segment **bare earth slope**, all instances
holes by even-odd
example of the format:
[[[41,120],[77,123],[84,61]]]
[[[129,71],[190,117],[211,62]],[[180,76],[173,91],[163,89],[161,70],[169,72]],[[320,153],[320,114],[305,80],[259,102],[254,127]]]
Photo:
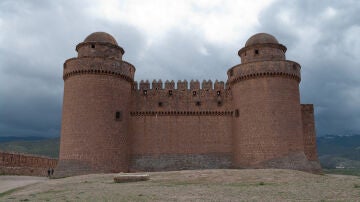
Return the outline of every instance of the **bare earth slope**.
[[[14,190],[0,195],[0,201],[80,201],[250,201],[345,201],[360,201],[360,177],[355,176],[335,175],[318,175],[297,171],[289,170],[271,169],[227,170],[195,170],[164,172],[156,172],[150,173],[150,180],[148,181],[125,183],[114,183],[113,178],[115,174],[97,174],[42,181],[35,184]],[[2,182],[0,179],[0,186]]]

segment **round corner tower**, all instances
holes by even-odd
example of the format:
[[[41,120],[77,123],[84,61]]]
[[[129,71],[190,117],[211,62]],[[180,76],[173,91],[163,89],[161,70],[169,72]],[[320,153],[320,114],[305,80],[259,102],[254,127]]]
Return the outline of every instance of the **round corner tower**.
[[[307,162],[304,152],[301,110],[299,90],[300,74],[300,65],[295,62],[286,60],[285,55],[286,47],[278,42],[276,38],[271,35],[264,33],[260,33],[249,38],[244,47],[240,49],[238,53],[241,58],[241,64],[235,66],[229,69],[227,73],[229,82],[233,97],[233,106],[236,112],[236,116],[233,123],[234,145],[234,157],[233,161],[234,167],[247,168],[265,168],[269,167],[280,168],[305,169]]]
[[[65,176],[90,173],[103,172],[127,172],[129,165],[129,154],[128,121],[131,91],[135,70],[134,66],[122,60],[124,50],[119,46],[114,38],[109,34],[102,32],[96,32],[91,34],[81,43],[75,46],[79,56],[67,60],[64,64],[64,73],[63,71],[64,88],[61,136],[59,162],[55,174],[58,176]]]

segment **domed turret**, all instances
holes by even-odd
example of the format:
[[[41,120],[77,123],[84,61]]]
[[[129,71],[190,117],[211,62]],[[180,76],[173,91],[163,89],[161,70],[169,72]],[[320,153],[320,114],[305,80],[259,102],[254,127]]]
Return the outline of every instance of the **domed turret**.
[[[125,52],[123,48],[119,46],[118,46],[117,42],[113,36],[107,33],[103,32],[94,32],[86,37],[84,41],[76,46],[76,50],[78,51],[78,57],[87,57],[91,56],[100,57],[112,58],[120,60],[122,60],[122,56]]]
[[[122,60],[123,49],[117,45],[116,40],[109,34],[102,32],[95,32],[86,37],[84,41],[77,45],[78,57],[69,59],[64,64],[64,71],[63,75],[64,83],[64,89],[61,138],[59,160],[55,175],[59,177],[82,174],[92,173],[127,172],[129,168],[129,139],[128,134],[130,99],[131,101],[131,92],[135,70],[134,66]]]
[[[279,43],[277,39],[273,36],[269,34],[265,33],[258,33],[249,38],[243,48],[239,50],[238,54],[241,58],[241,62],[244,63],[257,61],[276,60],[285,60],[285,57],[286,47]]]
[[[302,121],[299,90],[300,74],[300,65],[292,61],[285,60],[285,55],[286,47],[280,44],[274,36],[263,33],[259,33],[249,38],[244,47],[239,50],[242,63],[229,69],[228,74],[229,77],[228,82],[232,91],[234,109],[238,111],[239,116],[234,119],[233,132],[234,130],[234,167],[247,168],[287,168],[305,170],[317,169],[307,160],[304,151]]]
[[[114,37],[111,35],[105,32],[94,32],[85,38],[84,42],[97,42],[110,43],[114,45],[118,45]]]
[[[278,40],[273,36],[269,34],[265,33],[258,33],[249,38],[246,43],[245,46],[246,47],[253,45],[262,44],[279,44]]]

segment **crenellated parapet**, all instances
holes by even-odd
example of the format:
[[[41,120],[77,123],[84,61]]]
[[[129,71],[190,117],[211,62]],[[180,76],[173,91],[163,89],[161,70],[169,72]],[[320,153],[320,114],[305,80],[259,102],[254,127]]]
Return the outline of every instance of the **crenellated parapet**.
[[[80,58],[73,58],[69,59],[64,63],[64,67],[63,78],[65,80],[72,76],[85,74],[108,75],[116,77],[122,78],[132,83],[134,76],[136,68],[131,64],[125,61],[120,61],[115,59],[99,57],[82,57]]]
[[[262,61],[240,64],[235,66],[229,69],[227,73],[228,75],[228,83],[233,84],[242,80],[252,79],[262,77],[285,77],[297,80],[299,83],[301,79],[300,70],[301,68],[299,64],[295,62],[286,60],[282,61]]]
[[[147,80],[142,80],[138,83],[134,81],[133,88],[133,111],[143,111],[156,109],[161,111],[164,110],[171,110],[175,109],[180,110],[190,110],[194,111],[205,110],[231,110],[231,91],[225,88],[225,83],[222,81],[218,81],[204,80],[201,83],[197,80],[191,80],[189,83],[187,80],[177,81],[176,86],[174,81],[167,81],[164,83],[160,80],[155,80],[151,83]]]
[[[226,86],[224,81],[219,81],[217,80],[214,82],[210,80],[203,80],[201,83],[197,80],[192,80],[189,82],[186,80],[178,80],[175,87],[175,83],[172,79],[171,81],[167,80],[163,84],[162,80],[153,80],[150,84],[150,80],[141,80],[140,82],[134,81],[133,84],[133,90],[141,91],[142,90],[184,90],[182,91],[189,90],[219,90],[224,91]]]

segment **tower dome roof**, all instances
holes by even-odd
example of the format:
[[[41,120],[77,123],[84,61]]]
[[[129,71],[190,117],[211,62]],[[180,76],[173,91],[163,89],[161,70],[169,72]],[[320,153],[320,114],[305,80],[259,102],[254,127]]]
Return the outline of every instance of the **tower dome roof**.
[[[278,40],[273,36],[269,34],[265,33],[259,33],[250,37],[247,41],[245,45],[245,47],[257,44],[269,44],[267,43],[274,44],[279,44]]]
[[[114,45],[118,45],[114,37],[111,35],[105,32],[95,32],[91,34],[85,38],[84,42],[103,42],[110,43]]]

